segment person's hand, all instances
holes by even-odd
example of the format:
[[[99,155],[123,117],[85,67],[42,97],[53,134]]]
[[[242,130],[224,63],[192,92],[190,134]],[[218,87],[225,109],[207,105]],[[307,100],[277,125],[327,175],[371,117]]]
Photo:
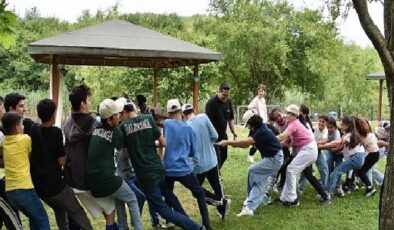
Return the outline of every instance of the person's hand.
[[[227,146],[228,145],[227,140],[222,140],[220,141],[215,143],[215,145],[217,145],[223,147]]]
[[[237,140],[237,136],[238,137],[236,133],[233,133],[233,140]]]

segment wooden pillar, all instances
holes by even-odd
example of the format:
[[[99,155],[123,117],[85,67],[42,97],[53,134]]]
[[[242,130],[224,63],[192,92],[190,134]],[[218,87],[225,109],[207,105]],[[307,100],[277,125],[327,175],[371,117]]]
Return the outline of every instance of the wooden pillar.
[[[380,79],[379,82],[379,97],[378,108],[378,112],[377,117],[378,121],[381,121],[382,109],[382,102],[383,86],[383,79]]]
[[[53,55],[50,67],[50,98],[56,102],[57,106],[57,114],[55,124],[57,127],[61,127],[62,114],[63,100],[62,102],[63,94],[63,90],[64,80],[59,71],[57,59],[57,55]]]
[[[196,114],[199,110],[199,81],[200,79],[198,74],[199,70],[199,66],[197,65],[195,65],[193,69],[194,82],[193,91],[193,106]]]
[[[154,77],[153,94],[153,104],[154,108],[157,108],[158,106],[157,88],[157,84],[159,72],[159,69],[157,68],[155,68],[153,69],[154,73]]]

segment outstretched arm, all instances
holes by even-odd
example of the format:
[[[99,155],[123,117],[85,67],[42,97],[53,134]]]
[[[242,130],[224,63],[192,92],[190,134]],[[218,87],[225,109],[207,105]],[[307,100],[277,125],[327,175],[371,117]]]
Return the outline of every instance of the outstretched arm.
[[[226,146],[229,145],[233,147],[246,148],[247,148],[251,145],[255,144],[255,142],[253,138],[252,137],[248,137],[248,138],[240,140],[223,140],[215,144],[222,146]]]

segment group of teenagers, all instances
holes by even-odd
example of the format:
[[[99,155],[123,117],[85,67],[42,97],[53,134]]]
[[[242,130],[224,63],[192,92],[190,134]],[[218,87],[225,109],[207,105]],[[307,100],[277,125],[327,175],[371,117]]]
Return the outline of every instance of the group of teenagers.
[[[243,116],[244,125],[250,130],[247,138],[239,139],[234,125],[234,114],[231,102],[229,84],[221,83],[217,94],[206,103],[205,113],[197,114],[192,104],[180,104],[178,99],[168,100],[166,108],[169,117],[159,126],[144,103],[136,105],[126,97],[104,99],[98,106],[96,118],[92,117],[90,103],[91,89],[85,85],[76,86],[70,91],[71,113],[64,123],[63,130],[55,126],[57,106],[52,99],[43,99],[37,105],[37,115],[41,122],[36,123],[25,117],[25,97],[17,93],[12,93],[0,99],[0,116],[1,120],[0,145],[5,177],[0,181],[0,223],[10,229],[22,229],[19,216],[19,211],[28,217],[30,229],[50,229],[48,217],[41,200],[53,209],[58,229],[93,229],[85,210],[94,218],[105,217],[106,229],[129,229],[130,224],[135,230],[143,229],[141,215],[146,200],[153,229],[163,229],[174,225],[186,229],[211,229],[207,205],[213,205],[223,221],[228,214],[231,201],[224,193],[220,171],[227,158],[227,146],[250,148],[248,159],[253,164],[248,168],[246,191],[247,197],[238,216],[253,215],[258,207],[270,203],[273,190],[282,189],[281,195],[277,200],[287,207],[299,206],[298,196],[305,187],[306,179],[318,193],[323,205],[330,205],[332,195],[344,196],[344,192],[354,188],[355,178],[360,178],[364,183],[367,197],[376,193],[373,182],[381,183],[383,175],[373,167],[380,158],[379,147],[388,146],[387,123],[379,133],[383,135],[379,141],[366,120],[360,117],[343,116],[339,129],[335,119],[324,115],[319,117],[318,127],[313,131],[306,106],[289,105],[282,110],[274,109],[268,115],[265,100],[267,89],[265,85],[258,85],[256,96]],[[198,223],[189,217],[173,190],[176,181],[189,190],[197,201],[202,223]],[[314,176],[312,166],[315,161],[320,175],[320,181]],[[258,150],[261,154],[261,161],[254,162],[253,154]],[[234,135],[231,141],[227,135],[227,126]],[[297,194],[297,174],[301,174],[299,189]],[[206,179],[212,189],[201,187]],[[129,212],[131,224],[127,221],[126,207]],[[342,187],[342,176],[346,173],[346,181]],[[166,223],[160,223],[160,216]],[[164,147],[164,155],[159,152]]]

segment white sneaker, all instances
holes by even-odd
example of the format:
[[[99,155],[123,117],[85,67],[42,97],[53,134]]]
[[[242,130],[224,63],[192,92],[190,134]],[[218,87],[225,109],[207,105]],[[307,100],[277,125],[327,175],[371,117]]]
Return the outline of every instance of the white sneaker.
[[[237,217],[246,216],[250,216],[254,215],[254,212],[248,208],[246,207],[244,207],[238,215],[237,213]]]
[[[250,155],[248,155],[247,160],[247,161],[251,163],[255,163],[254,157]]]

